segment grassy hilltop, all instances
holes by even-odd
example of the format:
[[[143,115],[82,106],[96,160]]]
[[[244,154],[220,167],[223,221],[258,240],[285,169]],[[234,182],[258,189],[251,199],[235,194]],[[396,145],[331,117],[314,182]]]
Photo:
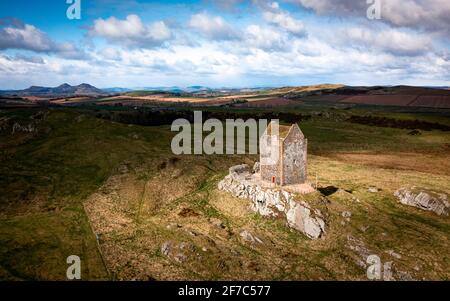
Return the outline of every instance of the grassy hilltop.
[[[114,122],[114,115],[128,109],[106,108],[103,115],[90,108],[12,109],[0,111],[0,279],[64,280],[67,266],[66,259],[68,255],[81,255],[83,280],[103,279],[126,280],[136,279],[177,280],[185,279],[206,280],[238,279],[243,280],[273,280],[366,279],[366,270],[361,264],[366,253],[379,255],[383,262],[393,262],[394,275],[399,279],[449,279],[450,219],[399,204],[392,193],[401,187],[412,185],[450,194],[450,132],[442,130],[419,130],[413,133],[411,129],[351,123],[347,120],[351,115],[366,116],[368,108],[337,109],[316,105],[305,109],[291,108],[287,112],[311,115],[299,123],[309,141],[309,179],[318,182],[322,192],[308,197],[313,201],[322,200],[326,202],[329,225],[327,234],[322,240],[312,241],[285,226],[283,220],[263,218],[249,210],[249,201],[234,198],[217,189],[217,184],[226,174],[229,167],[235,164],[256,162],[257,156],[174,156],[169,148],[173,134],[168,125],[146,126]],[[450,122],[446,115],[378,111],[370,109],[375,116],[396,120],[421,121],[449,126]],[[261,239],[262,243],[248,243],[239,235],[244,229]],[[349,221],[341,217],[344,210],[352,213]],[[368,187],[377,187],[380,192],[369,192]],[[235,109],[236,114],[248,111]]]

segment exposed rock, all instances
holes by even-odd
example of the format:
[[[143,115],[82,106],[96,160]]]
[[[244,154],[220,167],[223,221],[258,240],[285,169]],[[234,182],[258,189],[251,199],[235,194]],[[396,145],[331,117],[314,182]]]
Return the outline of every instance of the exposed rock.
[[[390,250],[386,251],[386,253],[393,257],[397,259],[401,259],[402,257],[401,255],[397,253],[393,250]]]
[[[286,214],[287,221],[290,227],[302,232],[307,236],[312,239],[317,239],[321,237],[325,231],[325,223],[320,211],[316,209],[314,210],[309,207],[305,202],[298,203],[292,200],[291,199],[289,209]]]
[[[372,186],[368,188],[368,192],[372,193],[376,193],[380,191],[377,187],[374,187]]]
[[[216,218],[211,218],[210,217],[209,222],[216,227],[221,229],[225,229],[226,227],[224,223],[220,219]]]
[[[415,207],[424,210],[433,212],[439,215],[443,215],[448,216],[449,212],[450,204],[448,200],[448,196],[446,194],[429,191],[418,190],[414,187],[410,188],[412,189],[402,188],[395,192],[394,194],[399,200],[402,204]]]
[[[315,239],[320,238],[325,232],[325,220],[321,212],[317,209],[313,209],[305,202],[301,202],[294,200],[296,194],[275,188],[266,188],[247,180],[249,173],[249,169],[248,165],[241,165],[230,168],[230,174],[223,179],[218,185],[219,189],[229,192],[236,197],[244,199],[248,199],[252,201],[251,209],[264,216],[277,217],[282,216],[286,217],[289,227],[302,232],[310,238]]]
[[[229,169],[229,173],[232,174],[240,174],[251,171],[249,165],[245,164],[243,164],[241,165],[234,166]]]
[[[169,242],[164,242],[162,246],[161,247],[161,252],[164,256],[168,256],[170,253],[172,249],[171,244],[173,243]]]
[[[260,162],[256,162],[254,165],[253,169],[253,173],[259,173],[260,171]]]
[[[358,198],[354,197],[353,196],[352,201],[359,203],[361,203],[361,202]]]
[[[171,241],[167,241],[162,244],[161,249],[161,254],[179,263],[182,263],[188,260],[188,254],[193,254],[191,253],[195,252],[195,247],[190,243],[183,242],[179,243],[178,243]]]
[[[366,247],[364,242],[361,240],[354,237],[348,234],[347,239],[347,246],[359,256],[355,259],[355,263],[361,267],[363,268],[367,268],[367,259],[371,254],[372,252]]]
[[[196,236],[200,235],[196,232],[192,230],[187,230],[187,233],[192,236],[194,237],[198,237]]]
[[[343,213],[342,211],[342,217],[346,218],[350,218],[352,215],[352,213],[348,211],[344,211]]]
[[[342,216],[347,222],[351,222],[350,221],[352,214],[352,213],[348,211],[344,211],[343,213],[342,211]]]
[[[258,243],[262,244],[263,243],[262,240],[255,236],[253,234],[246,230],[245,230],[241,232],[240,235],[242,238],[244,240],[248,242],[253,243],[253,244]]]

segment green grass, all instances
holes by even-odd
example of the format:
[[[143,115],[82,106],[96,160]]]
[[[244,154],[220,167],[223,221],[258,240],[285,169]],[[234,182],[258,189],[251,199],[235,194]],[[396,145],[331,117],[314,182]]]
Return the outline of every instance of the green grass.
[[[256,156],[183,156],[174,168],[180,168],[183,179],[193,183],[182,197],[165,205],[160,211],[147,213],[128,208],[135,218],[132,226],[134,235],[128,240],[127,232],[113,232],[106,238],[128,248],[131,253],[141,251],[158,263],[167,261],[159,252],[159,244],[168,239],[184,239],[200,246],[204,243],[202,236],[195,238],[166,229],[168,221],[182,219],[176,215],[182,207],[192,208],[201,215],[201,219],[220,218],[235,233],[227,244],[213,248],[198,266],[190,262],[185,271],[190,279],[229,279],[239,270],[246,279],[259,276],[263,279],[357,279],[363,271],[350,261],[352,255],[345,247],[346,234],[360,235],[373,251],[382,253],[387,249],[399,248],[405,252],[412,252],[400,261],[402,267],[412,267],[414,256],[425,262],[424,275],[432,279],[448,279],[445,266],[450,260],[445,254],[450,230],[447,220],[397,204],[391,193],[392,187],[413,182],[446,192],[447,178],[409,171],[388,170],[331,160],[326,157],[342,152],[394,153],[398,152],[435,153],[438,157],[450,140],[450,134],[439,131],[424,132],[421,136],[410,136],[406,130],[366,126],[317,118],[299,123],[309,142],[310,174],[319,173],[321,184],[352,190],[362,202],[356,205],[345,199],[333,198],[328,206],[332,227],[327,241],[316,243],[287,228],[283,220],[264,218],[253,214],[239,218],[234,218],[213,205],[217,182],[224,176],[231,165],[256,160]],[[82,257],[83,280],[109,278],[82,203],[124,165],[139,180],[146,182],[151,181],[162,172],[157,166],[173,157],[170,148],[171,134],[169,126],[145,127],[115,123],[95,118],[95,107],[86,106],[81,108],[50,109],[47,119],[40,122],[38,134],[19,134],[1,133],[0,184],[0,279],[51,280],[65,280],[66,256],[77,255]],[[239,230],[245,226],[272,238],[273,244],[252,248],[241,243],[238,237]],[[0,117],[7,116],[26,125],[38,109],[0,111]],[[340,226],[340,212],[348,208],[353,212],[352,225]],[[370,184],[387,187],[381,197],[366,193],[366,188]],[[244,269],[250,260],[261,261],[261,272],[253,274]],[[231,270],[223,272],[216,269],[219,260],[228,262]],[[240,250],[241,257],[227,253],[225,247]],[[287,268],[273,267],[275,259],[287,264]],[[415,118],[412,114],[391,113],[400,118]],[[366,232],[360,231],[360,226],[371,225]],[[391,235],[387,239],[380,236],[383,231]],[[195,221],[189,226],[202,225],[202,221]],[[177,271],[183,271],[183,265],[176,265]],[[434,119],[418,114],[417,118]],[[433,264],[437,266],[436,271],[432,271]],[[311,107],[306,113],[318,108]],[[163,181],[160,186],[170,185]],[[213,108],[218,111],[226,109]]]

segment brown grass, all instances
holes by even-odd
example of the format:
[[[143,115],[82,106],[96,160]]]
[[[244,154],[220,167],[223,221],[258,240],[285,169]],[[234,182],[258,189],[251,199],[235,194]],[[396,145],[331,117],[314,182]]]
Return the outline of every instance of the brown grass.
[[[432,154],[410,153],[391,153],[387,154],[383,153],[336,153],[329,156],[335,158],[339,161],[376,167],[380,168],[400,170],[410,170],[433,174],[446,175],[450,175],[450,154],[446,153]]]

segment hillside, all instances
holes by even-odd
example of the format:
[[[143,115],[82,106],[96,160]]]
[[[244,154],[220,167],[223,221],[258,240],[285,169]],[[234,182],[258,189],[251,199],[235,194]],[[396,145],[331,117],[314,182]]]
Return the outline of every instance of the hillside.
[[[261,217],[250,210],[250,203],[217,189],[217,184],[226,174],[230,166],[242,163],[253,164],[258,157],[245,155],[225,156],[174,156],[169,147],[174,134],[168,126],[141,126],[108,121],[95,111],[66,109],[47,109],[7,110],[0,112],[0,279],[19,280],[65,280],[65,261],[68,255],[79,254],[83,261],[83,279],[148,280],[367,280],[365,262],[367,254],[376,254],[385,262],[392,262],[394,279],[448,280],[450,222],[448,218],[399,204],[393,193],[401,187],[413,185],[450,194],[449,132],[437,130],[424,131],[412,136],[409,129],[379,127],[336,120],[324,114],[299,123],[309,142],[309,178],[318,181],[319,192],[309,197],[308,202],[325,202],[328,223],[325,237],[315,242],[288,228],[283,220]],[[402,118],[414,120],[423,116],[404,114]]]
[[[338,85],[320,85],[318,86],[312,86],[285,88],[272,90],[271,93],[279,95],[289,99],[304,101],[346,103],[364,105],[376,105],[387,106],[410,107],[449,108],[450,108],[450,90],[446,89],[406,86],[382,87],[384,86],[364,87],[365,86],[357,87]]]
[[[54,97],[52,98],[60,97],[83,96],[96,96],[107,95],[108,93],[93,86],[85,83],[81,84],[77,86],[72,86],[66,83],[56,87],[52,88],[48,87],[32,86],[26,89],[22,90],[18,90],[0,91],[0,96],[10,96],[25,97],[29,96],[42,97]]]

